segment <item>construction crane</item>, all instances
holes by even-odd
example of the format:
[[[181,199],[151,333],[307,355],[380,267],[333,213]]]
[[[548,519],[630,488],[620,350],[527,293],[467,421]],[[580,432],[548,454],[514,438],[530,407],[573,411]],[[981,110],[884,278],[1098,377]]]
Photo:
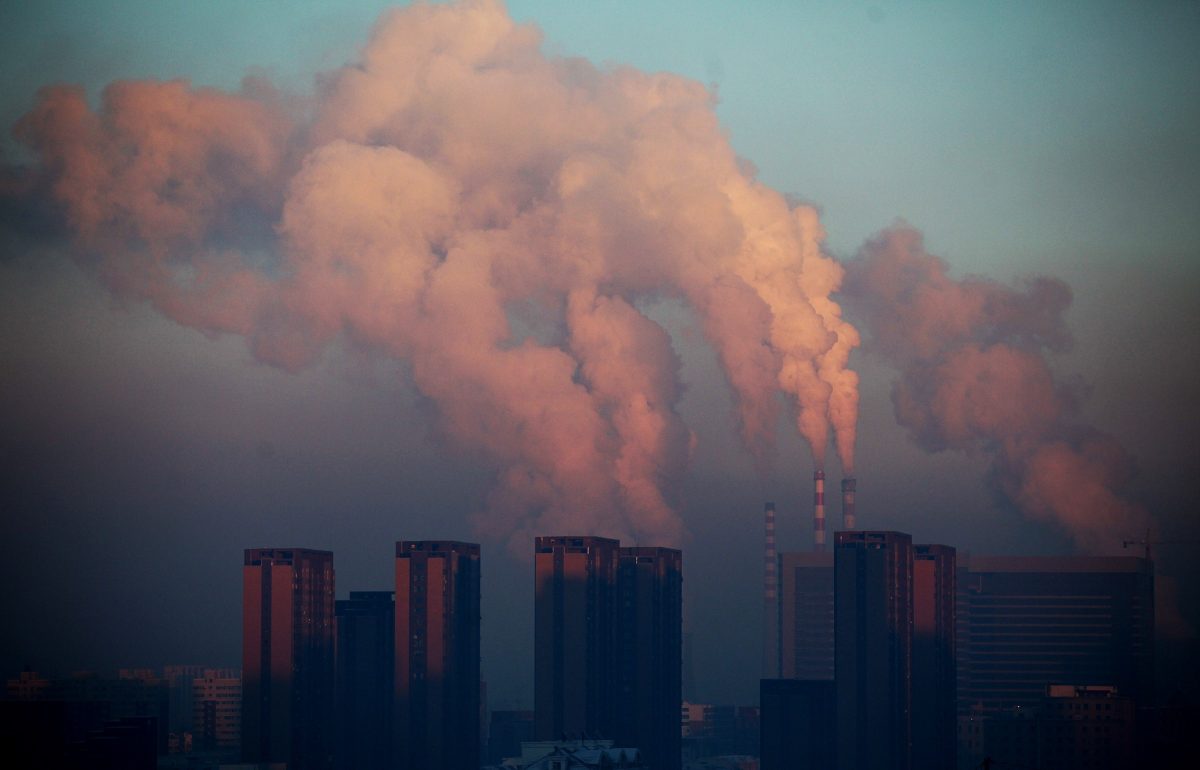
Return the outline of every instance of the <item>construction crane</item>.
[[[1151,561],[1151,547],[1161,545],[1200,544],[1200,540],[1192,539],[1176,539],[1152,540],[1150,531],[1148,529],[1144,538],[1145,539],[1122,540],[1122,547],[1125,548],[1136,545],[1144,546],[1144,558]]]

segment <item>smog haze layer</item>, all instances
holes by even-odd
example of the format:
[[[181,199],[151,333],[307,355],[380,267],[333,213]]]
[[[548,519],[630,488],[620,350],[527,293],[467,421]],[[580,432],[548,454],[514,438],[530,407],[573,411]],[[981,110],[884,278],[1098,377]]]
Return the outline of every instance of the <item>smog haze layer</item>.
[[[812,470],[858,477],[858,527],[899,530],[975,553],[1124,553],[1123,540],[1157,540],[1161,637],[1193,646],[1198,619],[1193,500],[1199,241],[1194,214],[1200,191],[1195,7],[911,8],[884,4],[734,11],[720,4],[433,4],[412,7],[57,3],[4,11],[3,170],[0,180],[0,408],[3,412],[4,665],[50,671],[187,662],[237,665],[241,548],[299,545],[334,550],[338,592],[389,588],[395,539],[456,538],[484,544],[484,670],[493,707],[531,703],[532,536],[589,533],[685,549],[685,626],[693,634],[698,693],[711,702],[753,702],[757,674],[762,500],[777,502],[782,550],[811,548]],[[830,494],[830,528],[842,513]]]

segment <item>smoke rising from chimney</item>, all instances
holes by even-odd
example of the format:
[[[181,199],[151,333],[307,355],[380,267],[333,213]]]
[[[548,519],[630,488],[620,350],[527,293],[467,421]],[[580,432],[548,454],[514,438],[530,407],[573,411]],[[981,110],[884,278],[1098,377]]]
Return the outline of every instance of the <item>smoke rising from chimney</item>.
[[[120,297],[144,300],[170,319],[207,332],[243,335],[258,359],[293,371],[310,364],[339,339],[407,363],[413,385],[436,407],[440,434],[461,449],[483,452],[496,467],[496,480],[476,527],[523,553],[533,532],[577,531],[676,545],[683,535],[679,492],[695,439],[678,414],[681,365],[667,334],[645,311],[659,298],[682,300],[695,312],[735,395],[742,439],[761,462],[770,456],[780,390],[793,399],[799,428],[820,467],[832,427],[844,469],[852,467],[858,383],[846,360],[860,340],[831,297],[843,279],[842,267],[823,252],[818,214],[758,182],[733,153],[706,88],[684,78],[543,55],[537,28],[513,23],[498,3],[484,1],[414,6],[385,13],[357,63],[325,74],[309,97],[288,96],[253,78],[234,94],[181,82],[126,81],[110,84],[94,110],[80,88],[45,88],[14,133],[38,158],[30,195],[45,191],[60,208],[81,264]]]
[[[894,226],[868,242],[848,267],[846,291],[867,322],[871,347],[901,369],[892,393],[896,418],[918,445],[931,452],[953,449],[990,459],[993,481],[1030,518],[1050,520],[1068,532],[1080,547],[1095,551],[1118,551],[1122,534],[1142,531],[1148,516],[1119,493],[1131,472],[1131,461],[1116,440],[1078,421],[1076,391],[1055,378],[1046,356],[1071,345],[1062,317],[1072,298],[1068,286],[1053,278],[1037,277],[1014,289],[982,278],[951,279],[944,261],[925,252],[921,234],[908,226]]]

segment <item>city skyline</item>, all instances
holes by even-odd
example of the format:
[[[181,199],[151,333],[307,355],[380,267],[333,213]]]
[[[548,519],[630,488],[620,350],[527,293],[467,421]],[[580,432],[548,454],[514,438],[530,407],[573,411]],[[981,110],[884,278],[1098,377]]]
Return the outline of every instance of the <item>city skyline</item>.
[[[950,288],[972,274],[997,281],[997,297],[1024,299],[1020,278],[1037,273],[1066,281],[1074,303],[1051,310],[1052,331],[1072,335],[1075,345],[1042,351],[1058,387],[1076,403],[1070,425],[1111,434],[1137,462],[1120,498],[1153,514],[1161,598],[1175,614],[1158,614],[1164,637],[1194,647],[1198,611],[1189,454],[1198,414],[1188,391],[1197,369],[1197,240],[1187,200],[1197,200],[1197,145],[1182,129],[1196,119],[1195,51],[1185,43],[1198,26],[1195,8],[1169,7],[1141,15],[1117,6],[1008,11],[952,6],[943,13],[886,4],[800,12],[759,9],[735,17],[711,3],[603,12],[512,1],[507,12],[516,22],[538,24],[546,57],[582,55],[606,79],[623,64],[638,72],[678,73],[712,94],[717,128],[762,184],[816,207],[830,263],[849,264],[867,241],[900,217],[925,236],[918,248],[946,259]],[[7,670],[101,668],[192,660],[225,666],[237,662],[237,577],[225,570],[249,544],[296,543],[339,553],[339,590],[387,590],[390,543],[402,538],[446,537],[482,543],[483,603],[483,668],[494,706],[533,706],[533,601],[525,593],[533,535],[567,529],[484,515],[517,487],[495,490],[508,458],[463,441],[426,393],[413,385],[410,362],[379,354],[352,333],[332,343],[321,359],[295,372],[261,363],[239,334],[189,328],[91,278],[96,263],[66,244],[67,226],[42,198],[21,197],[11,170],[37,162],[28,142],[5,135],[0,193],[0,358],[5,458],[3,549],[4,613],[15,620],[0,649]],[[699,317],[682,300],[648,294],[630,304],[662,327],[680,372],[671,446],[693,448],[690,465],[666,451],[658,457],[671,483],[661,526],[687,553],[683,609],[701,692],[711,701],[753,702],[762,649],[757,608],[740,624],[725,621],[762,596],[762,500],[777,501],[779,552],[810,550],[813,454],[787,409],[767,427],[777,447],[758,467],[739,436],[737,404]],[[93,109],[110,80],[190,77],[194,85],[235,92],[247,72],[279,85],[291,96],[313,93],[313,76],[357,59],[380,5],[356,3],[337,16],[318,2],[285,14],[269,3],[243,17],[218,4],[207,10],[175,5],[49,3],[46,9],[5,9],[6,70],[15,74],[0,92],[5,130],[35,108],[38,87],[80,82]],[[1006,472],[1029,459],[895,422],[892,383],[928,388],[847,295],[833,295],[865,339],[848,364],[860,376],[856,498],[860,529],[893,529],[978,554],[1141,553],[1142,529],[1097,526],[1084,546],[1051,514],[1024,504]],[[831,439],[826,466],[829,539],[841,520],[837,491],[843,474]],[[558,343],[532,310],[517,308],[511,322],[539,343]],[[268,263],[275,223],[250,223],[251,252]],[[623,512],[610,519],[625,529],[643,521]],[[47,575],[45,562],[71,565]]]

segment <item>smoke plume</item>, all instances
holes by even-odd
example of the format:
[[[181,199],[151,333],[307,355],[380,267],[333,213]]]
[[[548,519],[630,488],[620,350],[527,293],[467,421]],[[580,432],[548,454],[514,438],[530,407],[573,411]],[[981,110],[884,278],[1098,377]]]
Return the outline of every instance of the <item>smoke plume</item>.
[[[956,450],[990,458],[993,479],[1002,491],[1031,518],[1051,521],[1069,532],[1078,545],[1092,551],[1118,551],[1121,537],[1139,534],[1148,522],[1145,512],[1119,495],[1130,474],[1131,460],[1115,440],[1079,422],[1076,390],[1055,378],[1047,356],[1071,345],[1062,317],[1072,298],[1068,286],[1053,278],[1037,277],[1014,289],[982,278],[951,279],[944,261],[925,252],[920,233],[906,226],[895,226],[867,243],[848,267],[846,289],[865,318],[872,348],[898,367],[901,373],[892,393],[896,418],[917,444],[928,451]]]
[[[396,9],[380,19],[358,62],[322,75],[308,96],[281,94],[261,80],[247,80],[236,94],[191,86],[185,81],[128,81],[109,84],[95,109],[78,87],[47,87],[14,132],[38,159],[28,190],[45,191],[61,210],[82,263],[119,296],[146,301],[167,317],[200,330],[244,336],[259,360],[293,370],[309,365],[339,338],[407,363],[414,386],[436,406],[440,434],[458,447],[485,454],[496,467],[496,483],[476,520],[479,530],[524,551],[531,534],[574,531],[669,543],[682,538],[679,492],[694,438],[679,416],[680,363],[667,334],[644,310],[662,297],[683,301],[695,312],[735,394],[742,438],[759,459],[770,455],[780,390],[793,400],[800,431],[821,464],[832,426],[844,467],[852,467],[858,383],[846,360],[859,339],[831,297],[842,281],[842,268],[824,253],[817,213],[760,184],[734,154],[715,116],[713,94],[688,79],[543,55],[537,28],[513,23],[498,2],[483,1]],[[1041,479],[1026,475],[1032,496]]]

